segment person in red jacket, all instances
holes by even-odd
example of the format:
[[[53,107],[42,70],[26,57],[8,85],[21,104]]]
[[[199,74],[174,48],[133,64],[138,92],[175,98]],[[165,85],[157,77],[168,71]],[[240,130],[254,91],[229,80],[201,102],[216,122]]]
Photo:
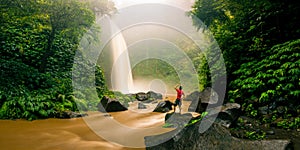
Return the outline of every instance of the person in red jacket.
[[[179,113],[181,113],[182,98],[184,95],[185,97],[185,95],[182,89],[182,86],[179,86],[178,84],[177,86],[176,84],[175,89],[177,93],[177,97],[175,101],[174,109],[174,113],[176,110],[177,104],[179,108]],[[179,88],[178,90],[178,86],[180,87]]]

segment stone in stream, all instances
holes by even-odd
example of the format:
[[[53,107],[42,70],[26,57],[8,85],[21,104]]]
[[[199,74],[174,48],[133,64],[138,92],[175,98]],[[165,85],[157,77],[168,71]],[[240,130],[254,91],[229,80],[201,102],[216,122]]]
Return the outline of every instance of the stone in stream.
[[[164,100],[166,101],[162,101],[158,103],[156,107],[153,111],[154,112],[164,112],[162,113],[168,112],[174,108],[171,107],[175,104],[171,102],[168,100]]]
[[[200,122],[195,124],[184,128],[179,130],[176,129],[170,132],[158,135],[148,136],[144,138],[145,140],[146,150],[188,150],[215,149],[230,150],[234,149],[253,150],[253,149],[276,150],[293,149],[293,146],[290,140],[258,140],[254,141],[235,138],[230,134],[229,130],[218,124],[214,122],[210,128],[203,133],[198,133]],[[210,121],[208,119],[201,121]]]
[[[135,96],[138,101],[144,101],[149,99],[148,94],[147,94],[143,92],[138,92],[140,93],[136,93]]]
[[[154,92],[155,91],[148,91],[147,93],[141,92],[135,94],[136,99],[139,101],[151,101],[159,99],[160,99],[164,98],[162,96],[162,94]]]
[[[140,102],[138,104],[138,109],[146,109],[148,107],[146,105]]]
[[[163,97],[161,93],[157,93],[153,91],[148,91],[147,94],[149,98],[158,99],[163,99]]]
[[[72,118],[76,118],[88,116],[88,114],[84,113],[75,112],[71,111],[66,111],[59,113],[55,116],[58,118],[67,119]]]
[[[113,112],[122,111],[129,110],[124,106],[118,101],[110,98],[109,98],[105,96],[104,96],[98,104],[97,106],[98,110],[98,111],[103,112]]]

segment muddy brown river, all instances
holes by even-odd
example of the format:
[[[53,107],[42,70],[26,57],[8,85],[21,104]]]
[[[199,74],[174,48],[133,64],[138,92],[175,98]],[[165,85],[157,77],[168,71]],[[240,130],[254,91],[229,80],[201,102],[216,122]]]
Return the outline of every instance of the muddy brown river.
[[[174,130],[170,128],[163,128],[165,113],[146,112],[148,111],[140,112],[135,108],[136,104],[133,104],[129,107],[134,108],[127,111],[106,114],[98,112],[89,112],[87,117],[68,119],[49,119],[29,121],[25,120],[0,120],[0,149],[13,150],[23,149],[34,150],[46,150],[51,149],[60,150],[80,150],[84,149],[89,150],[95,149],[108,150],[140,150],[145,149],[144,140],[144,136],[159,134]],[[129,145],[134,145],[128,147],[118,144],[125,141]],[[97,126],[97,130],[89,128]],[[189,104],[184,104],[185,108]],[[114,123],[110,123],[113,119]]]

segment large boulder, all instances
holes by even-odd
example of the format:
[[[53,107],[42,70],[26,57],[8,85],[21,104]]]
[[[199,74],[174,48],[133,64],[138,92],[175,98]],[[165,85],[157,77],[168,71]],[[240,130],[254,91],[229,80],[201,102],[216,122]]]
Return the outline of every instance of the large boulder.
[[[228,128],[237,120],[241,113],[241,105],[236,103],[226,103],[226,104],[222,106],[221,111],[220,111],[216,120],[218,122],[224,126]]]
[[[204,111],[207,112],[207,117],[215,118],[216,119],[211,121],[215,121],[220,124],[227,128],[231,127],[231,125],[235,123],[239,117],[241,113],[241,105],[237,103],[227,103],[223,105],[219,106],[219,104],[211,104],[209,108],[207,108],[208,104],[206,103],[201,103],[201,105],[199,105],[198,109],[202,109],[199,111],[203,114]]]
[[[188,110],[191,112],[195,111],[196,112],[200,113],[204,112],[207,108],[208,105],[210,105],[210,108],[221,106],[223,104],[218,103],[218,95],[212,88],[208,87],[203,91],[202,92],[196,91],[187,96],[185,99],[186,100],[192,101],[191,105],[190,105]]]
[[[136,99],[139,101],[151,101],[159,99],[163,99],[163,98],[162,94],[154,92],[155,91],[148,91],[147,93],[141,92],[135,94]]]
[[[167,113],[165,116],[165,123],[171,124],[173,126],[178,127],[182,127],[188,123],[193,117],[191,113],[187,113],[181,114],[182,113],[177,113],[171,112],[173,113]]]
[[[98,110],[98,111],[103,112],[113,112],[122,111],[129,110],[124,106],[118,101],[114,99],[109,98],[105,96],[104,96],[98,104],[97,106]]]
[[[163,99],[163,97],[161,93],[157,93],[153,91],[149,91],[148,93],[147,91],[147,94],[149,98],[158,99]]]
[[[199,99],[201,92],[197,91],[195,91],[190,94],[186,96],[184,100],[188,101],[199,100]]]
[[[201,91],[200,98],[202,103],[216,104],[218,101],[218,97],[219,97],[216,91],[210,87],[206,88],[202,93]]]
[[[213,116],[214,115],[215,115],[216,121],[226,127],[230,127],[237,119],[239,116],[241,111],[241,107],[240,104],[234,103],[228,103],[224,105],[219,101],[218,96],[218,95],[212,88],[208,87],[204,91],[200,92],[196,91],[187,96],[187,100],[193,101],[189,107],[190,112],[194,111],[200,113],[206,112],[210,112],[209,114]]]
[[[105,107],[106,109],[107,104],[110,100],[110,98],[109,98],[105,96],[103,97],[102,98],[98,104],[97,106],[98,110],[98,111],[102,112],[106,112]]]
[[[159,135],[150,136],[146,136],[145,139],[146,150],[189,150],[212,149],[220,149],[227,150],[238,149],[249,150],[256,149],[273,150],[277,150],[292,149],[293,146],[290,140],[279,139],[277,140],[265,140],[253,141],[235,138],[230,134],[229,130],[220,125],[216,123],[213,123],[208,130],[203,133],[199,133],[200,122],[191,125],[179,130],[176,129],[170,132]],[[206,120],[209,121],[209,119]]]
[[[173,103],[168,100],[165,101],[162,101],[158,103],[156,107],[153,111],[154,112],[164,112],[162,113],[168,112],[174,108],[171,107],[175,104]]]
[[[118,101],[113,100],[115,101],[110,101],[107,105],[105,109],[106,109],[106,112],[113,112],[122,111],[129,110],[124,106]]]

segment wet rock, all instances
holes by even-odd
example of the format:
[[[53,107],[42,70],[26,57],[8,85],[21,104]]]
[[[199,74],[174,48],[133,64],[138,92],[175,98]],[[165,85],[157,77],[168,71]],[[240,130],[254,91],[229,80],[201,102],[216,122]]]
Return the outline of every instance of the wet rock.
[[[58,114],[57,115],[58,118],[67,119],[72,118],[76,118],[88,116],[88,114],[84,113],[83,114],[78,112],[69,111],[66,111],[62,112]]]
[[[164,113],[169,111],[173,109],[172,106],[175,104],[173,103],[168,100],[165,101],[162,101],[158,103],[156,107],[153,111],[154,112],[163,112]]]
[[[196,108],[195,112],[197,112],[201,113],[205,111],[208,105],[208,103],[202,103],[200,102]]]
[[[207,108],[208,104],[210,108],[215,107],[217,107],[223,104],[218,103],[218,94],[211,88],[209,87],[204,90],[205,91],[200,92],[196,91],[187,96],[188,97],[184,100],[190,100],[193,102],[190,105],[188,110],[191,112],[195,111],[196,112],[200,113],[204,112]]]
[[[165,123],[168,123],[174,125],[174,127],[182,127],[188,123],[191,119],[193,117],[192,114],[188,113],[180,114],[181,113],[177,113],[171,112],[173,113],[167,113],[165,116]]]
[[[209,87],[207,88],[202,92],[201,93],[199,97],[200,97],[202,103],[216,104],[218,101],[218,95],[215,90]]]
[[[138,104],[138,109],[146,109],[147,108],[146,105],[140,102]]]
[[[199,102],[196,106],[192,103],[189,107],[188,111],[191,112],[196,112],[201,114],[202,113],[206,111],[206,112],[212,110],[213,110],[222,106],[222,104],[216,103],[205,103]]]
[[[228,128],[237,120],[240,115],[241,111],[241,107],[240,104],[234,103],[228,103],[224,105],[223,105],[220,112],[219,112],[218,116],[216,120],[218,122],[222,125]]]
[[[147,92],[147,94],[149,98],[158,99],[163,99],[163,98],[162,94],[154,92],[155,91],[151,91]]]
[[[291,146],[290,140],[265,140],[253,141],[241,139],[236,138],[231,136],[230,132],[225,128],[219,125],[214,123],[210,128],[203,133],[198,133],[200,122],[197,123],[180,130],[174,130],[170,132],[159,135],[150,136],[146,136],[145,139],[146,150],[188,150],[211,149],[219,149],[228,150],[237,149],[250,150],[254,149],[275,150],[282,150],[287,148]]]
[[[201,104],[203,105],[199,105],[198,109],[200,109],[200,112],[204,112],[205,110],[208,114],[207,117],[213,117],[217,119],[214,121],[228,128],[235,124],[241,113],[241,105],[237,103],[227,103],[221,106],[220,106],[217,104],[210,105],[210,107],[208,108],[204,108],[209,104],[203,103]],[[205,104],[207,105],[204,105]]]
[[[199,100],[199,99],[201,92],[197,91],[192,92],[191,94],[187,95],[185,99],[184,100],[188,101]]]
[[[162,99],[162,94],[154,92],[155,91],[148,91],[147,93],[141,92],[135,94],[135,98],[139,101],[153,101],[158,99]]]
[[[107,111],[105,109],[105,108],[107,105],[107,103],[111,100],[107,97],[106,96],[102,97],[102,98],[98,104],[97,106],[98,110],[98,111],[103,112]]]
[[[218,102],[218,94],[211,88],[207,88],[202,92],[198,92],[196,91],[187,96],[187,100],[192,100],[192,104],[190,106],[188,110],[191,112],[195,111],[199,113],[208,112],[211,116],[213,115],[217,116],[216,121],[224,126],[229,128],[237,119],[240,115],[241,111],[241,105],[237,103],[228,103],[222,106],[222,104]]]
[[[148,100],[149,99],[148,94],[143,92],[140,92],[135,94],[137,100],[142,101]]]
[[[224,105],[222,109],[223,112],[229,112],[233,110],[240,110],[241,109],[241,105],[237,103],[228,103],[224,104]]]
[[[109,98],[105,96],[104,96],[98,104],[97,106],[98,110],[98,111],[103,112],[111,112],[124,111],[128,109],[124,106],[118,101],[114,99]]]
[[[113,112],[122,111],[129,110],[118,101],[110,101],[107,105],[105,109],[107,113],[108,112]]]

